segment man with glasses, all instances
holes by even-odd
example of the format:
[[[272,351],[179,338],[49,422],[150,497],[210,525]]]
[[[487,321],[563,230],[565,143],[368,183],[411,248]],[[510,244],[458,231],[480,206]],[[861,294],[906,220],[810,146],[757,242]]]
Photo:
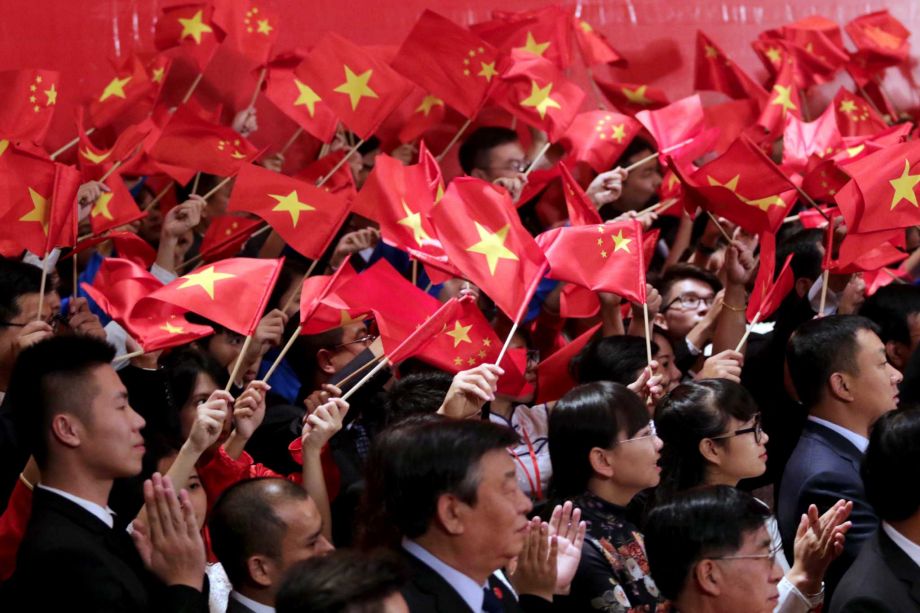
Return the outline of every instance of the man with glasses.
[[[512,199],[516,201],[520,195],[525,182],[524,174],[529,164],[516,132],[507,128],[493,127],[482,127],[472,132],[459,149],[459,158],[462,169],[467,175],[499,185],[507,190],[511,195]]]
[[[748,493],[729,486],[715,486],[690,490],[681,493],[651,511],[645,530],[645,546],[652,574],[661,593],[673,602],[680,613],[737,613],[768,613],[773,611],[779,599],[778,584],[784,574],[776,560],[781,551],[772,549],[772,541],[766,525],[769,514],[768,508]]]

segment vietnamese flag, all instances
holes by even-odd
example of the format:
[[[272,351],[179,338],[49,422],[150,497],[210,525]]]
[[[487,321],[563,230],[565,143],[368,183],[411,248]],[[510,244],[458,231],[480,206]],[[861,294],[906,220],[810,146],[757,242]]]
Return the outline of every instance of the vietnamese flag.
[[[663,91],[645,84],[607,82],[594,76],[594,81],[604,95],[617,109],[626,114],[633,115],[642,110],[660,108],[668,104],[668,98]]]
[[[622,67],[626,65],[626,59],[612,47],[604,35],[596,31],[588,22],[572,15],[572,20],[575,37],[579,49],[586,66],[601,64],[610,64]]]
[[[199,250],[202,260],[206,263],[238,255],[240,251],[256,229],[263,224],[260,220],[234,215],[221,215],[211,220],[201,243]]]
[[[524,308],[543,273],[546,263],[543,253],[521,224],[518,214],[507,192],[485,181],[469,177],[458,177],[451,182],[442,200],[432,208],[430,218],[451,262],[465,274],[467,278],[481,288],[513,321],[517,321],[519,309]]]
[[[719,91],[734,99],[752,99],[763,105],[767,97],[767,93],[760,84],[755,81],[736,64],[710,39],[703,32],[698,30],[697,35],[694,89]]]
[[[431,94],[470,119],[478,112],[498,72],[497,63],[498,54],[494,47],[469,30],[430,10],[425,10],[407,36],[391,64],[393,68]]]
[[[103,236],[93,236],[80,241],[67,257],[71,257],[76,253],[80,253],[103,242],[111,241],[114,247],[114,251],[118,258],[124,259],[136,263],[145,270],[149,269],[156,260],[156,252],[151,245],[142,239],[136,234],[129,232],[110,232]]]
[[[566,69],[571,63],[571,12],[555,4],[538,10],[515,12],[493,10],[493,20],[470,25],[472,31],[503,52],[510,54],[525,53],[533,57],[540,57],[551,62],[560,69]]]
[[[555,142],[561,139],[577,115],[586,94],[573,83],[567,80],[551,62],[531,54],[516,52],[512,56],[513,64],[501,74],[499,83],[490,97],[501,107],[526,124],[546,132],[551,142]]]
[[[51,122],[59,93],[60,73],[53,71],[36,69],[0,70],[0,139],[7,139],[15,142],[24,140],[39,146],[44,139]]]
[[[267,62],[273,45],[278,37],[280,18],[268,9],[265,2],[253,0],[249,2],[234,1],[230,2],[216,2],[212,18],[215,25],[226,34],[223,45],[231,47],[237,55],[254,65],[260,65]]]
[[[880,114],[871,107],[865,99],[841,87],[832,101],[830,106],[834,109],[837,123],[843,136],[855,136],[872,135],[888,128],[888,125]]]
[[[253,164],[245,164],[237,176],[228,206],[228,211],[244,211],[256,214],[269,223],[288,245],[306,257],[315,260],[320,257],[349,213],[349,206],[342,197],[333,195],[312,185]]]
[[[93,234],[100,234],[110,229],[116,228],[146,217],[146,213],[140,210],[120,174],[116,171],[105,183],[111,191],[102,193],[93,205],[90,211],[90,221]]]
[[[603,221],[595,205],[587,196],[564,164],[558,164],[563,185],[563,192],[567,209],[569,221],[574,226],[602,224]]]
[[[846,171],[856,182],[865,204],[863,214],[855,220],[847,218],[848,230],[861,233],[909,227],[920,223],[920,204],[918,204],[917,187],[920,182],[920,141],[910,141],[882,149],[846,166]]]
[[[193,312],[243,336],[252,336],[263,314],[283,263],[282,259],[232,258],[201,267],[178,278],[149,295],[145,300],[158,300]]]
[[[105,86],[99,93],[95,94],[89,103],[88,112],[90,123],[97,128],[102,128],[125,116],[139,119],[149,114],[153,107],[154,96],[159,86],[152,82],[143,64],[136,56],[132,56]]]
[[[330,32],[323,36],[297,70],[305,82],[325,101],[344,124],[362,139],[367,139],[373,134],[387,116],[411,93],[412,85],[380,57],[378,53],[358,46],[337,34]]]
[[[157,50],[164,50],[179,46],[195,63],[199,72],[203,72],[214,55],[221,40],[223,40],[224,34],[213,22],[214,7],[209,3],[202,3],[164,8],[162,16],[156,22],[155,43]]]
[[[312,87],[302,80],[295,67],[270,66],[268,72],[265,95],[275,106],[310,134],[323,142],[331,142],[336,132],[337,118],[327,103],[323,101]]]
[[[577,115],[559,143],[567,150],[567,157],[576,162],[585,162],[598,173],[610,170],[615,162],[622,154],[642,128],[639,122],[629,116],[610,111],[588,111]]]
[[[537,237],[537,242],[543,249],[550,267],[548,277],[575,284],[597,291],[602,291],[614,293],[634,303],[646,303],[646,271],[641,224],[633,219],[629,221],[587,226],[556,228],[543,233]]]

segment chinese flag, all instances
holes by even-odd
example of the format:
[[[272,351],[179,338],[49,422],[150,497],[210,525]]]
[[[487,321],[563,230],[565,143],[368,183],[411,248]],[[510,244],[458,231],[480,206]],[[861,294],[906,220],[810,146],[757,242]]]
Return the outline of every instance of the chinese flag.
[[[326,101],[323,101],[312,87],[301,78],[295,67],[269,67],[265,96],[281,111],[314,137],[324,142],[331,142],[334,137],[338,120]]]
[[[228,329],[245,336],[252,335],[262,316],[283,263],[283,259],[232,258],[203,266],[175,280],[150,294],[147,300],[159,300],[198,314]]]
[[[442,200],[433,208],[430,216],[436,231],[451,262],[465,274],[467,278],[478,286],[515,322],[518,318],[518,311],[525,307],[545,268],[545,259],[541,250],[521,224],[518,214],[508,194],[490,183],[470,177],[458,177],[451,182]]]
[[[408,335],[404,336],[396,346],[391,349],[384,344],[384,351],[390,363],[395,364],[420,354],[432,343],[440,332],[446,329],[448,322],[454,320],[460,301],[456,298],[451,298],[426,319],[416,322],[416,326]]]
[[[710,39],[701,31],[697,31],[696,57],[694,89],[719,91],[734,99],[751,98],[761,104],[767,99],[767,93],[762,86],[751,78],[739,67]]]
[[[636,303],[646,302],[645,262],[641,226],[635,219],[630,221],[586,226],[556,228],[537,236],[537,242],[543,249],[550,267],[548,276],[554,279],[577,284],[595,291],[604,291],[614,293]]]
[[[783,139],[783,165],[798,171],[802,171],[806,169],[812,156],[819,158],[829,157],[844,146],[843,139],[837,126],[835,111],[830,105],[818,118],[811,122],[805,122],[791,114],[787,115]]]
[[[428,92],[468,118],[474,117],[482,104],[494,78],[498,75],[496,50],[477,35],[434,12],[426,10],[421,15],[391,63],[393,68]]]
[[[889,127],[883,117],[869,105],[865,99],[841,87],[831,103],[835,113],[837,123],[843,136],[858,136],[875,134]]]
[[[323,36],[298,69],[303,78],[330,107],[343,123],[363,140],[369,138],[388,115],[411,93],[412,85],[398,73],[374,51],[360,47],[331,31]]]
[[[267,63],[271,49],[277,38],[280,22],[278,16],[267,9],[265,2],[254,0],[250,2],[216,2],[212,20],[227,36],[222,44],[231,46],[235,53],[255,65]]]
[[[97,128],[105,127],[123,116],[129,116],[138,120],[148,115],[153,107],[154,96],[159,86],[152,82],[143,64],[136,56],[132,56],[104,87],[101,92],[94,95],[89,104],[88,111],[90,123]]]
[[[608,82],[596,77],[593,79],[605,97],[620,111],[629,115],[633,115],[642,110],[659,108],[668,104],[668,99],[663,91],[645,84],[621,83]]]
[[[106,181],[106,185],[110,188],[110,192],[103,192],[92,206],[90,213],[90,220],[93,234],[100,234],[108,230],[122,226],[147,216],[138,207],[120,174],[116,172]]]
[[[56,104],[59,91],[60,74],[55,71],[32,69],[0,71],[0,138],[14,141],[27,141],[40,146],[48,130]]]
[[[587,196],[564,164],[558,164],[563,186],[563,192],[567,209],[569,222],[574,226],[597,224],[602,224],[603,221],[595,205]]]
[[[512,55],[513,63],[501,76],[499,83],[491,95],[493,100],[501,107],[523,122],[547,133],[550,141],[555,142],[562,138],[576,116],[585,97],[584,92],[573,83],[567,80],[551,62],[531,54],[516,52]]]
[[[83,283],[81,287],[97,305],[124,328],[141,346],[145,351],[150,352],[190,343],[215,332],[211,327],[189,323],[184,317],[185,311],[167,303],[142,299],[160,288],[164,285],[144,267],[133,261],[112,257],[104,259],[91,285]]]
[[[852,176],[858,187],[866,208],[858,219],[847,218],[848,230],[861,233],[909,227],[920,223],[920,209],[916,189],[920,181],[920,141],[910,141],[880,150],[846,166],[846,172]]]
[[[833,160],[825,160],[813,167],[803,178],[801,188],[814,200],[824,202],[832,202],[837,193],[850,179],[849,175],[842,171]],[[802,216],[807,211],[801,211],[799,220],[805,222]]]
[[[557,400],[578,384],[570,374],[569,365],[571,361],[599,331],[602,324],[598,323],[538,364],[537,371],[538,382],[536,402],[548,402]]]
[[[534,57],[540,57],[551,62],[560,69],[566,69],[571,63],[571,17],[568,11],[557,5],[551,5],[542,9],[522,12],[494,11],[492,20],[472,25],[471,30],[503,52],[511,54],[523,52]]]
[[[886,9],[858,17],[845,25],[845,29],[857,48],[857,52],[851,55],[851,62],[847,69],[861,87],[871,81],[888,67],[901,64],[908,60],[910,48],[908,38],[911,32],[889,14]]]
[[[757,124],[772,135],[776,133],[784,127],[787,114],[791,114],[801,118],[801,105],[798,90],[793,80],[793,69],[792,64],[785,63],[782,67],[770,92],[768,100],[763,108]]]
[[[345,163],[340,165],[334,174],[322,184],[322,189],[328,193],[342,196],[346,201],[351,202],[357,193],[354,181],[354,177],[349,165]],[[294,175],[294,178],[315,184],[325,177],[339,162],[345,155],[345,150],[337,150],[316,160]]]
[[[585,162],[598,173],[610,170],[615,162],[641,130],[641,125],[631,117],[610,111],[589,111],[577,115],[559,143],[568,151],[567,157],[574,162]]]
[[[764,233],[760,238],[760,263],[746,311],[747,322],[752,322],[756,316],[758,321],[766,321],[780,305],[785,297],[794,285],[794,275],[791,266],[792,253],[788,256],[778,276],[774,279],[774,275],[776,264],[776,236],[771,233]]]
[[[236,256],[255,230],[264,223],[259,220],[235,215],[221,215],[211,220],[200,246],[200,253],[204,262],[211,262],[222,259]]]
[[[572,19],[576,42],[586,65],[609,64],[623,66],[627,63],[625,58],[612,47],[604,35],[598,32],[587,22],[573,15]]]
[[[236,174],[245,163],[253,160],[259,155],[260,151],[230,127],[211,123],[201,118],[188,107],[183,105],[176,110],[150,151],[150,155],[153,160],[167,165],[164,169],[178,181],[182,178],[172,171],[168,166],[176,166],[226,177]]]
[[[158,50],[164,50],[179,46],[194,62],[200,72],[204,71],[216,51],[220,41],[223,40],[224,34],[212,21],[214,10],[210,3],[203,3],[166,8],[156,24],[155,45]]]
[[[342,197],[333,195],[312,185],[253,164],[243,165],[236,180],[227,211],[244,211],[256,214],[269,223],[288,245],[310,259],[316,259],[320,257],[349,212],[348,204]]]

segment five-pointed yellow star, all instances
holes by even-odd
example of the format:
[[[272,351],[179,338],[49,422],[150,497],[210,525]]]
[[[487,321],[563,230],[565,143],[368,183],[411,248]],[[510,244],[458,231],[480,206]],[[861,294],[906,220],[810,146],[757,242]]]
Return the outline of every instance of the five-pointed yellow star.
[[[542,43],[537,43],[531,31],[527,31],[526,41],[523,47],[518,48],[531,53],[542,56],[546,50],[550,45],[549,41]]]
[[[469,332],[473,326],[472,325],[462,326],[458,319],[455,323],[454,329],[444,333],[446,334],[454,339],[454,349],[462,342],[472,343],[472,342],[469,336]]]
[[[756,207],[765,212],[767,212],[770,206],[786,207],[786,203],[778,196],[774,195],[752,200],[745,198],[738,194],[735,195],[743,202],[748,205]]]
[[[784,86],[779,84],[775,84],[773,89],[776,95],[770,102],[771,105],[779,105],[783,107],[783,114],[790,110],[794,110],[798,107],[791,101],[792,86]]]
[[[841,112],[855,112],[857,109],[856,105],[854,101],[849,99],[844,99],[846,100],[842,100],[838,110]]]
[[[82,156],[93,164],[98,164],[108,158],[111,153],[111,151],[105,153],[101,155],[94,152],[87,147],[82,148],[78,151]]]
[[[301,105],[306,106],[311,117],[313,117],[315,112],[315,103],[323,100],[315,92],[312,88],[295,77],[294,79],[294,83],[298,90],[298,96],[294,103],[294,107]]]
[[[52,83],[49,89],[43,91],[47,98],[46,105],[47,106],[56,104],[57,91],[54,83]]]
[[[561,105],[555,100],[550,97],[553,85],[552,83],[547,84],[545,87],[541,88],[537,85],[536,81],[532,80],[532,88],[530,96],[519,103],[523,107],[535,107],[539,114],[541,119],[545,118],[546,113],[549,108],[554,108],[561,109]]]
[[[158,67],[153,69],[152,78],[151,80],[156,83],[162,82],[165,75],[165,67]]]
[[[763,52],[773,64],[778,64],[782,61],[782,56],[780,50],[774,47],[769,47]]]
[[[625,124],[618,124],[612,127],[611,138],[617,140],[617,144],[622,144],[622,142],[625,138]]]
[[[646,97],[647,85],[640,85],[634,91],[626,87],[621,88],[623,94],[629,102],[644,106],[651,104],[651,100]]]
[[[332,91],[349,95],[352,109],[355,110],[362,97],[380,98],[369,86],[368,83],[374,70],[370,69],[360,75],[356,75],[349,66],[345,65],[344,69],[346,81]]]
[[[421,214],[418,212],[413,212],[403,199],[402,207],[407,216],[399,220],[397,224],[410,228],[413,234],[414,241],[420,246],[423,244],[423,241],[432,241],[431,237],[427,233],[422,226]]]
[[[122,79],[116,77],[107,85],[99,99],[100,103],[113,96],[125,99],[126,97],[124,90],[125,85],[133,78],[129,76]]]
[[[485,78],[489,83],[492,77],[497,75],[498,73],[495,66],[495,61],[489,62],[484,62],[480,61],[481,69],[477,76],[481,76]]]
[[[201,287],[213,301],[214,297],[214,287],[216,282],[227,279],[234,278],[236,275],[225,273],[216,272],[214,266],[210,266],[200,272],[195,273],[191,273],[180,278],[186,281],[176,289],[185,289],[193,287]]]
[[[34,208],[26,214],[19,218],[19,221],[30,222],[37,222],[41,224],[44,234],[47,235],[49,223],[48,216],[48,203],[47,198],[43,196],[29,186],[29,192]]]
[[[441,99],[429,94],[425,96],[421,103],[415,110],[416,113],[423,113],[427,117],[434,106],[444,106],[444,101]]]
[[[168,322],[167,322],[162,326],[158,328],[165,331],[170,334],[179,334],[185,332],[184,328],[180,326],[174,326]]]
[[[588,23],[584,21],[579,21],[579,25],[584,32],[589,33],[593,31],[593,30],[592,26]]]
[[[894,191],[891,202],[890,210],[893,210],[902,200],[906,200],[915,207],[918,207],[918,203],[917,196],[914,190],[917,184],[920,183],[920,175],[910,175],[910,164],[909,160],[905,159],[903,172],[900,176],[889,181]]]
[[[612,235],[611,237],[615,244],[614,253],[620,250],[624,250],[628,253],[631,253],[628,246],[632,239],[624,237],[621,229],[617,235]]]
[[[312,211],[316,208],[300,201],[296,190],[292,190],[288,195],[267,194],[278,202],[272,211],[277,212],[286,212],[290,213],[293,227],[297,227],[299,219],[300,212]]]
[[[112,192],[106,192],[101,194],[99,198],[96,201],[91,211],[91,217],[95,218],[100,215],[109,220],[115,220],[111,212],[110,213],[109,205],[114,195]]]
[[[710,45],[705,45],[705,58],[714,58],[718,57],[718,50],[714,47]]]
[[[179,38],[192,37],[197,45],[201,43],[203,33],[212,33],[213,31],[211,27],[203,22],[203,11],[199,10],[190,18],[179,18],[178,20],[183,28]]]
[[[273,29],[268,19],[262,19],[257,21],[258,25],[257,32],[262,34],[269,35]]]
[[[0,139],[0,157],[4,154],[7,149],[9,145],[9,140],[7,139]]]
[[[478,233],[480,238],[479,242],[467,248],[466,251],[481,254],[486,257],[490,272],[493,276],[498,263],[501,259],[519,260],[518,256],[504,245],[510,228],[510,224],[506,225],[494,233],[490,232],[477,222],[474,221]]]

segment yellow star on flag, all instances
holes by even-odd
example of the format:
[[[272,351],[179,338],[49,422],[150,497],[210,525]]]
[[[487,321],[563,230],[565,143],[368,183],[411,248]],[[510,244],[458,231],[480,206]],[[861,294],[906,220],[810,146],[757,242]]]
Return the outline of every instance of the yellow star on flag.
[[[624,250],[628,253],[632,253],[631,252],[628,246],[632,239],[624,237],[621,229],[617,235],[612,235],[611,237],[615,244],[614,253],[620,250]]]
[[[159,327],[159,329],[163,330],[170,334],[179,334],[185,332],[184,328],[180,326],[174,326],[167,321],[164,325]]]
[[[4,154],[7,149],[9,145],[9,140],[7,139],[0,139],[0,158]]]
[[[420,246],[426,241],[432,240],[422,226],[421,214],[418,212],[413,212],[403,199],[402,207],[407,216],[399,220],[397,224],[410,228],[413,234],[413,240]]]
[[[705,45],[705,58],[718,58],[718,50],[714,47],[710,45]]]
[[[490,272],[493,276],[498,263],[501,259],[519,260],[518,256],[504,245],[510,228],[510,224],[506,225],[494,233],[490,232],[477,222],[474,221],[478,233],[480,238],[479,242],[467,248],[466,251],[473,253],[479,253],[486,257]]]
[[[129,76],[122,79],[116,77],[107,85],[99,99],[100,103],[113,96],[124,99],[126,98],[124,88],[133,77]]]
[[[114,218],[109,209],[109,205],[114,195],[112,192],[102,193],[95,203],[91,211],[91,217],[95,218],[100,215],[111,221],[115,219]]]
[[[918,202],[916,194],[914,190],[917,184],[920,183],[920,175],[910,175],[910,161],[905,158],[904,169],[901,175],[895,179],[889,181],[894,191],[891,202],[890,210],[893,210],[902,200],[906,200],[915,207],[918,207]]]
[[[855,112],[857,109],[856,105],[854,101],[849,99],[841,101],[839,108],[839,112]]]
[[[290,213],[293,227],[296,227],[299,221],[299,216],[301,212],[312,211],[316,208],[300,201],[296,190],[292,190],[288,195],[267,194],[278,202],[272,211],[277,212],[286,212]]]
[[[524,46],[517,48],[537,55],[542,56],[546,50],[550,45],[549,41],[542,43],[538,43],[531,32],[528,30]]]
[[[549,108],[554,108],[561,109],[561,105],[555,100],[550,97],[553,85],[551,82],[541,89],[535,81],[531,79],[532,87],[530,96],[519,103],[523,107],[535,107],[539,114],[541,119],[545,118],[546,113]]]
[[[579,25],[583,32],[588,33],[592,32],[593,30],[592,26],[588,23],[584,21],[579,21]]]
[[[57,92],[56,88],[54,83],[52,83],[50,88],[42,91],[47,96],[46,106],[48,106],[56,104]]]
[[[423,113],[426,118],[434,106],[444,106],[444,101],[441,99],[429,94],[425,96],[420,105],[415,110],[416,113]]]
[[[498,73],[495,67],[495,61],[489,62],[484,62],[480,61],[481,69],[477,76],[481,76],[485,78],[489,83],[492,77],[497,75]]]
[[[783,114],[790,110],[794,110],[798,107],[791,101],[792,86],[783,86],[779,84],[775,84],[773,88],[777,95],[770,101],[770,105],[779,105],[783,107]]]
[[[28,187],[29,191],[34,208],[26,214],[19,218],[19,221],[30,222],[37,222],[41,224],[44,234],[47,235],[49,223],[48,216],[48,200],[32,188]]]
[[[151,80],[156,83],[162,82],[165,75],[165,67],[156,67],[153,71]]]
[[[294,79],[294,83],[298,90],[298,96],[294,103],[294,106],[306,106],[311,117],[314,115],[316,102],[322,101],[321,97],[317,95],[313,89],[295,77]]]
[[[356,75],[349,66],[345,65],[344,69],[346,81],[332,91],[349,95],[352,109],[355,110],[362,97],[380,98],[369,86],[368,83],[372,75],[372,68],[366,71],[360,75]]]
[[[212,33],[213,31],[211,27],[203,22],[203,11],[199,10],[190,18],[179,18],[178,20],[182,26],[182,31],[179,39],[189,37],[194,38],[196,45],[201,43],[203,33]]]
[[[622,143],[626,136],[625,131],[625,124],[618,124],[612,127],[611,138],[616,140],[618,144],[622,144]]]
[[[455,323],[454,329],[444,333],[446,334],[454,339],[454,349],[462,342],[472,343],[472,342],[469,336],[469,332],[473,326],[472,325],[462,326],[458,319]]]
[[[767,212],[770,206],[786,207],[786,203],[778,196],[774,195],[752,200],[745,198],[738,194],[735,195],[743,202],[748,205],[756,207],[765,212]]]
[[[234,278],[236,275],[225,273],[216,272],[214,266],[210,266],[200,272],[195,273],[191,273],[180,278],[186,281],[176,289],[185,289],[195,287],[201,287],[213,301],[214,297],[214,287],[216,282],[227,279]]]
[[[270,35],[270,34],[273,29],[268,19],[262,19],[257,21],[258,24],[257,31],[259,33],[265,34],[266,36]]]
[[[490,347],[491,345],[491,339],[487,338],[485,338],[482,340],[483,346],[487,347]]]
[[[87,146],[79,150],[79,152],[82,156],[93,164],[99,164],[109,157],[111,151],[105,153],[101,155],[91,151]]]
[[[632,90],[626,87],[621,88],[623,94],[629,102],[644,106],[651,104],[651,100],[646,97],[647,85],[641,85]]]
[[[773,64],[779,64],[782,59],[781,51],[777,48],[773,47],[769,47],[763,52]]]

